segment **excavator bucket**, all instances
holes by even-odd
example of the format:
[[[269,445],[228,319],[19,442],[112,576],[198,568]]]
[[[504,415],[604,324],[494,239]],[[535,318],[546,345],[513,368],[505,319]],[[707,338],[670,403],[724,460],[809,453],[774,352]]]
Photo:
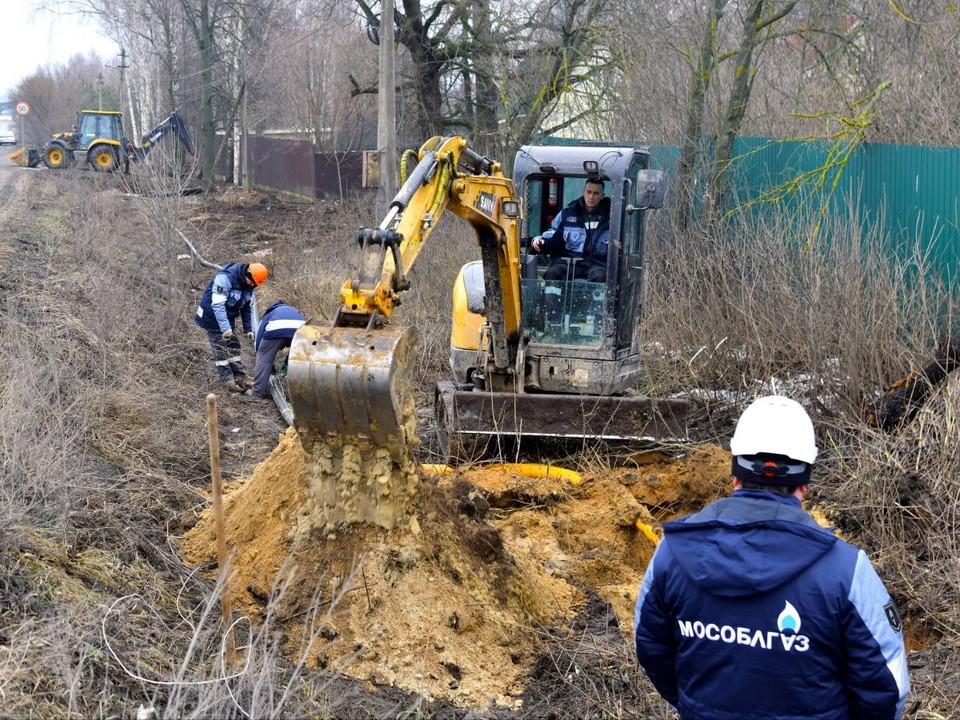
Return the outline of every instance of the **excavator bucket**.
[[[394,459],[400,459],[406,451],[407,444],[415,435],[416,415],[408,380],[409,360],[416,337],[414,328],[381,327],[373,331],[363,327],[328,327],[306,324],[297,331],[290,349],[288,371],[295,425],[304,447],[309,454],[319,442],[331,445],[355,444],[361,447],[387,447]]]
[[[10,161],[21,167],[28,167],[28,158],[26,148],[22,147],[9,156]]]

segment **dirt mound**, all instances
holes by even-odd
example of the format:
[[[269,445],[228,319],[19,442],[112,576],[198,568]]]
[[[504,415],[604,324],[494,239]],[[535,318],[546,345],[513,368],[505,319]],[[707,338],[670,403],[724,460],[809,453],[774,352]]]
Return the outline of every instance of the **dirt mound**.
[[[538,652],[543,631],[567,627],[592,590],[612,606],[625,632],[629,632],[638,584],[655,545],[634,523],[667,518],[687,497],[698,506],[722,493],[728,482],[729,454],[708,445],[683,458],[649,454],[632,466],[585,478],[578,486],[562,480],[524,477],[480,466],[422,480],[413,507],[417,520],[406,529],[387,530],[370,525],[351,526],[323,534],[310,519],[305,455],[292,429],[249,479],[230,488],[225,500],[227,545],[233,550],[235,604],[258,621],[278,623],[286,638],[286,650],[296,657],[303,651],[310,666],[339,671],[377,685],[390,685],[464,706],[517,705]],[[184,558],[198,565],[215,557],[214,528],[209,510],[183,539]],[[652,518],[648,506],[660,513]]]

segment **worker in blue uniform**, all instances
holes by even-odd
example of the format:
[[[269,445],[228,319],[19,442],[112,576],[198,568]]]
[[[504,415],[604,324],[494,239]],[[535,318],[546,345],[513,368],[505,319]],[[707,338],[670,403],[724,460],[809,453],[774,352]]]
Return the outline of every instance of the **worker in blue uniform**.
[[[676,708],[682,720],[899,720],[910,688],[901,619],[892,600],[864,552],[821,527],[801,506],[817,455],[813,424],[801,405],[785,397],[769,396],[754,401],[740,417],[731,444],[734,493],[687,518],[664,524],[664,534],[644,574],[635,612],[635,647],[638,661],[660,694]]]
[[[254,373],[253,394],[264,399],[269,394],[269,379],[274,370],[274,362],[279,351],[285,347],[290,347],[297,329],[304,324],[305,318],[299,311],[287,304],[282,300],[278,300],[269,306],[259,323],[255,338],[256,361]]]

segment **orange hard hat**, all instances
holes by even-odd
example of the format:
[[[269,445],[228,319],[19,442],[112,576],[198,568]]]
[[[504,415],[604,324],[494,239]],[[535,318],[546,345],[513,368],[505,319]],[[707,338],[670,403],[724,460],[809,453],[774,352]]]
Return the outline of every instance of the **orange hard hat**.
[[[261,286],[266,280],[269,274],[269,272],[266,266],[260,263],[253,263],[248,266],[247,275],[253,280],[257,286]]]

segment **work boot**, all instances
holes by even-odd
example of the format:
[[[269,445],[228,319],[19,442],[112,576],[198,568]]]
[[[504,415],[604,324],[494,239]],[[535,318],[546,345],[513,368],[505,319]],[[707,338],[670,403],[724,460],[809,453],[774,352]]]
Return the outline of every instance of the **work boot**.
[[[244,392],[243,388],[238,386],[235,381],[232,380],[228,381],[224,381],[220,384],[223,390],[231,394],[240,394]]]
[[[242,401],[256,404],[259,403],[267,402],[268,399],[255,394],[250,390],[246,390],[240,394],[240,398]]]
[[[254,383],[252,379],[245,375],[236,375],[234,378],[235,383],[238,388],[243,391],[249,390],[253,387]]]

